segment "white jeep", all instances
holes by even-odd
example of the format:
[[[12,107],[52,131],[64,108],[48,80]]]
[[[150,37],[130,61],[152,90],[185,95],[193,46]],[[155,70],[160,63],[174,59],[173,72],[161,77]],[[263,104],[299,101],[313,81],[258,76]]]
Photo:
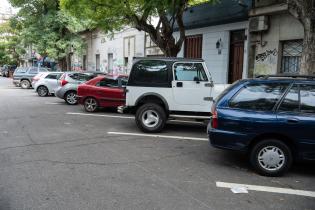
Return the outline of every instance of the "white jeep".
[[[214,98],[222,92],[228,86],[225,84],[214,84],[210,74],[203,60],[199,59],[167,58],[136,58],[132,67],[126,89],[126,107],[118,111],[123,112],[128,111],[135,114],[136,124],[143,132],[160,132],[163,128],[167,120],[181,118],[196,120],[209,120],[211,115],[211,108]]]

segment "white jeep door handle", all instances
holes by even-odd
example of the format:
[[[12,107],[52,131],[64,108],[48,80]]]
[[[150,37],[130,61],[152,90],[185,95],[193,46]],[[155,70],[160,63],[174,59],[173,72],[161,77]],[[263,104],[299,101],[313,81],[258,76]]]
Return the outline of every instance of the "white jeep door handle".
[[[205,83],[205,87],[213,87],[213,83]]]

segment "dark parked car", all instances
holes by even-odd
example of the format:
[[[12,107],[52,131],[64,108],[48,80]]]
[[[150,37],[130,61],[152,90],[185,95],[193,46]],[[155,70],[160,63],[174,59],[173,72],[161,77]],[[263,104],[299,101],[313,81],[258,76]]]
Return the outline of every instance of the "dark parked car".
[[[1,67],[1,76],[6,77],[8,77],[9,73],[8,74],[9,70],[8,66],[5,65]]]
[[[49,70],[50,69],[39,67],[18,67],[15,71],[13,75],[13,84],[16,86],[21,86],[21,88],[26,89],[30,88],[33,77],[37,75],[38,73],[43,72],[48,72]]]
[[[224,91],[216,100],[216,103],[212,106],[213,115],[208,128],[209,139],[212,145],[217,148],[247,152],[249,155],[250,161],[253,166],[260,174],[270,176],[277,176],[281,175],[288,170],[294,160],[315,160],[315,76],[265,76],[260,78],[243,80],[237,82]]]
[[[1,69],[1,75],[4,77],[8,77],[13,74],[14,70],[15,72],[16,66],[14,65],[4,65]]]
[[[89,81],[78,86],[78,94],[79,104],[83,105],[87,112],[92,112],[96,111],[99,107],[115,107],[124,106],[126,97],[124,87],[126,86],[128,77],[121,75],[116,77],[110,76],[99,76]]]

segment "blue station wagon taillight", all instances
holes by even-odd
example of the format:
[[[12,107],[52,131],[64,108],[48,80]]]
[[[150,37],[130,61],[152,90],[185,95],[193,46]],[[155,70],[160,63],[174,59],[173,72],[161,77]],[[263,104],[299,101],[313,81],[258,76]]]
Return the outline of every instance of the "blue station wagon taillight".
[[[212,114],[211,125],[212,128],[217,129],[218,127],[218,114],[216,109],[216,105],[214,104],[213,103],[211,110]]]

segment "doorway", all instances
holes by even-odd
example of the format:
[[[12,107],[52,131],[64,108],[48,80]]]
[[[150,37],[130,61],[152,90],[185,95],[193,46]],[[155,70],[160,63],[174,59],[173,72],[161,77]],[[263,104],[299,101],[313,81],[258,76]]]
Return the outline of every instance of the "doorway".
[[[113,53],[108,53],[108,73],[112,73],[113,71]]]
[[[228,83],[230,84],[242,78],[243,73],[244,49],[245,34],[245,30],[240,30],[236,31],[231,31],[230,36],[230,47],[229,64]]]
[[[100,54],[96,54],[96,71],[100,71]]]

